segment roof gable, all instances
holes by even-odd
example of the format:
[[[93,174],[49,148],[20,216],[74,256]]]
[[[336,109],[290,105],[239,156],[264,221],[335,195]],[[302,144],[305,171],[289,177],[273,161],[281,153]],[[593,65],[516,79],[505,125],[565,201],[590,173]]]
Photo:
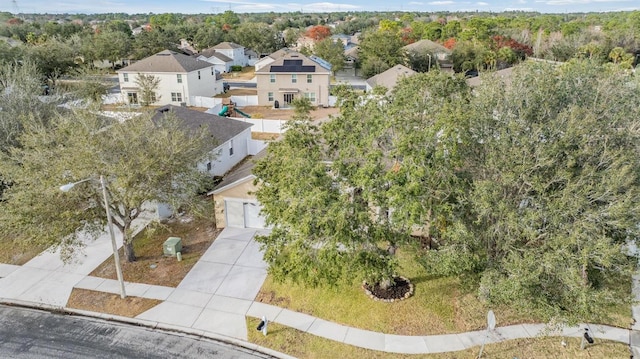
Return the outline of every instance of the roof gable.
[[[216,49],[220,50],[221,49],[235,49],[244,48],[244,46],[231,42],[223,42],[214,46],[213,48]]]
[[[213,66],[209,63],[187,55],[168,50],[165,50],[143,59],[119,70],[116,72],[159,72],[186,73]]]
[[[403,47],[405,50],[413,52],[418,51],[427,51],[441,53],[451,54],[451,50],[438,43],[432,41],[427,39],[423,39],[405,46]]]
[[[379,86],[383,86],[390,90],[394,87],[401,77],[411,76],[417,73],[414,70],[410,69],[403,65],[397,65],[385,71],[366,80],[366,83],[372,87]]]
[[[278,59],[275,60],[256,71],[256,73],[307,73],[330,74],[330,71],[319,64],[304,56],[296,52],[291,52]]]

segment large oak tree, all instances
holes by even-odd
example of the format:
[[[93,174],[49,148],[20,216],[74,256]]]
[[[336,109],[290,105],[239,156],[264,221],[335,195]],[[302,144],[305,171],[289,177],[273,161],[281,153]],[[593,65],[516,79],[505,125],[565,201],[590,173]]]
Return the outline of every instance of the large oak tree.
[[[81,245],[80,236],[83,231],[102,231],[106,222],[100,183],[95,180],[80,184],[71,191],[64,193],[58,188],[64,184],[102,176],[107,179],[113,224],[123,233],[126,259],[135,260],[131,224],[143,211],[146,203],[166,203],[175,208],[199,205],[197,193],[201,191],[205,180],[204,174],[197,170],[196,164],[207,157],[214,145],[208,132],[186,132],[177,120],[169,113],[156,121],[145,115],[122,122],[106,119],[90,111],[74,111],[58,116],[50,127],[30,126],[19,139],[19,147],[13,147],[0,163],[0,172],[6,173],[13,185],[3,193],[0,203],[0,231],[5,234],[19,233],[27,241],[49,245],[60,245],[66,254]]]

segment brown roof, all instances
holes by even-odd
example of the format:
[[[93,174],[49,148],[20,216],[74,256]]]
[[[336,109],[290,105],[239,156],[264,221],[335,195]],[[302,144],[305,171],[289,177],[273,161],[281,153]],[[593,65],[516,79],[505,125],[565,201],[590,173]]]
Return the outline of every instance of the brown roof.
[[[179,73],[190,72],[210,67],[213,65],[205,61],[199,60],[193,57],[189,56],[169,50],[165,50],[143,59],[119,70],[116,72],[166,72]]]
[[[204,112],[189,109],[185,107],[171,105],[167,105],[156,109],[156,113],[153,117],[153,120],[157,120],[168,112],[175,114],[181,121],[186,131],[196,131],[206,125],[211,134],[217,141],[217,145],[222,144],[241,133],[253,124],[236,120]]]
[[[366,83],[372,87],[379,86],[384,86],[389,90],[393,89],[401,77],[414,75],[417,72],[402,65],[397,65],[389,69],[384,72],[374,76],[366,80]]]

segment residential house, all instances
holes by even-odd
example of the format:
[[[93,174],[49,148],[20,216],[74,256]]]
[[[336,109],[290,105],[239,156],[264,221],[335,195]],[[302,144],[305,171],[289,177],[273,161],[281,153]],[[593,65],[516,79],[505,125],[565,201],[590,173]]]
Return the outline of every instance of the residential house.
[[[285,56],[285,55],[296,51],[293,50],[288,48],[282,48],[260,59],[254,64],[255,70],[256,71],[269,64]]]
[[[223,42],[214,46],[213,49],[217,52],[223,54],[229,58],[233,61],[232,65],[237,66],[248,66],[248,60],[245,54],[245,47],[241,45],[231,42]]]
[[[318,59],[314,60],[296,52],[291,52],[261,68],[255,72],[257,85],[258,105],[280,107],[288,107],[294,98],[298,96],[303,96],[309,99],[313,106],[329,107],[329,94],[331,70],[325,61]]]
[[[503,69],[491,72],[484,72],[478,76],[471,77],[466,79],[467,84],[471,87],[476,87],[480,86],[482,82],[485,78],[492,77],[497,78],[507,87],[511,86],[513,67]]]
[[[185,54],[191,56],[196,55],[198,52],[187,39],[180,39],[180,43],[177,48]]]
[[[152,119],[156,121],[169,114],[175,115],[183,124],[186,131],[197,131],[204,127],[209,131],[213,139],[210,159],[198,164],[198,167],[201,171],[206,172],[213,177],[218,177],[222,176],[247,157],[249,144],[251,137],[250,123],[240,121],[222,117],[208,113],[194,110],[179,106],[167,105],[157,109],[155,114]],[[166,218],[172,214],[171,208],[165,204],[158,204],[157,209],[158,218]]]
[[[248,159],[228,173],[213,191],[207,193],[214,200],[215,206],[215,219],[217,228],[231,227],[248,228],[265,228],[265,218],[260,214],[261,206],[256,198],[255,193],[258,188],[255,182],[256,176],[251,173],[256,160],[263,157],[266,153],[266,149],[258,153],[252,158]]]
[[[451,63],[450,56],[452,51],[442,45],[427,39],[423,39],[410,44],[403,47],[407,54],[415,53],[428,54],[429,56],[429,61],[433,61],[435,65],[437,63],[440,68],[451,68]]]
[[[223,73],[227,73],[231,71],[231,67],[233,64],[233,59],[218,51],[213,48],[208,48],[195,55],[197,59],[211,63],[218,72]]]
[[[301,49],[306,48],[310,50],[313,50],[314,46],[315,46],[316,40],[308,36],[304,35],[301,35],[296,41],[294,48],[298,51],[303,50]]]
[[[389,91],[393,89],[401,78],[413,75],[417,73],[414,70],[410,69],[403,65],[397,65],[385,71],[366,80],[366,90],[367,92],[371,91],[374,87],[378,86],[382,86],[388,89]]]
[[[260,59],[260,55],[255,51],[250,49],[246,49],[245,47],[245,55],[247,59],[247,65],[250,66],[254,66],[256,62]]]
[[[197,96],[210,97],[223,92],[223,85],[221,77],[216,73],[215,68],[211,63],[169,50],[168,49],[134,63],[117,71],[119,78],[120,87],[123,98],[130,104],[138,104],[140,100],[140,90],[137,79],[138,74],[151,75],[160,79],[158,87],[155,91],[155,101],[151,104],[159,106],[169,104],[190,106],[192,102],[192,97]]]

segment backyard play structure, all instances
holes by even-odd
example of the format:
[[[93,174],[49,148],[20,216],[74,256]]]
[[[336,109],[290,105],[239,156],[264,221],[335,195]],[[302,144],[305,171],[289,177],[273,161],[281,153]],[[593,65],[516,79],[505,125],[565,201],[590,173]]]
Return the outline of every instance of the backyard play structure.
[[[251,116],[250,115],[243,112],[236,107],[234,102],[227,98],[225,98],[222,103],[222,107],[219,113],[218,114],[219,116],[232,117],[237,117],[238,114],[242,116],[247,118],[251,118]]]

